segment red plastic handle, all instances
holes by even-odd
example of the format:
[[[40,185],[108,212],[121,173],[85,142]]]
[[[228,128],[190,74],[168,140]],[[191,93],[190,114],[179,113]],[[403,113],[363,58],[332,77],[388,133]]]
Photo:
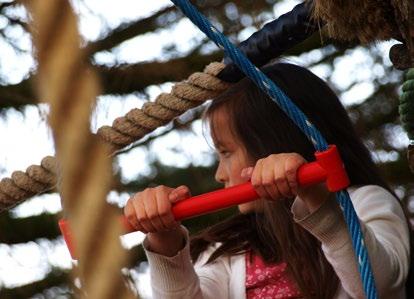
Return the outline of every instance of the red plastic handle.
[[[258,195],[250,182],[239,185],[207,193],[189,198],[178,202],[173,206],[172,211],[176,220],[182,220],[237,205],[257,199]],[[349,184],[349,180],[340,157],[337,149],[335,145],[331,145],[326,151],[315,153],[316,161],[302,165],[298,170],[297,177],[300,186],[307,186],[319,183],[325,182],[329,191],[334,192],[346,188]],[[61,230],[70,251],[73,257],[73,247],[72,238],[66,220],[60,220],[59,223]],[[125,228],[126,233],[133,232],[134,228],[129,223],[124,216],[120,218]]]
[[[172,210],[176,220],[181,220],[215,211],[254,200],[258,197],[256,192],[250,182],[227,188],[192,197],[178,202],[173,206]],[[338,152],[337,148],[333,144],[327,151],[315,153],[316,161],[302,165],[298,170],[297,177],[300,186],[307,186],[319,183],[326,182],[327,188],[332,192],[338,191],[348,186],[349,180]]]

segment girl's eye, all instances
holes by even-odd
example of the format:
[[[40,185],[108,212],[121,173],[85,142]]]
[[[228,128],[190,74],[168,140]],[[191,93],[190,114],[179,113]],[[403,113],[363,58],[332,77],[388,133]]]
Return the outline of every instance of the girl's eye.
[[[219,153],[220,156],[224,157],[228,157],[230,154],[230,152],[225,150],[220,150]]]

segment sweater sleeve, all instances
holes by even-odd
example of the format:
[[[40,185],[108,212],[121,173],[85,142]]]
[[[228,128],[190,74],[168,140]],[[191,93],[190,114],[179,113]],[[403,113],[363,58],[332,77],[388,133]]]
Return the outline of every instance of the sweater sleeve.
[[[152,252],[148,248],[148,243],[145,238],[143,245],[147,256],[150,270],[151,284],[154,299],[207,299],[228,298],[228,270],[224,262],[221,260],[205,265],[204,264],[213,248],[211,248],[202,254],[193,266],[190,256],[188,231],[182,226],[185,237],[185,247],[172,257],[168,257]]]
[[[379,297],[384,298],[395,298],[394,294],[399,294],[403,292],[405,280],[408,274],[409,260],[409,235],[407,223],[401,207],[395,198],[386,190],[378,186],[365,186],[350,192],[351,199],[361,224],[365,245],[368,251]],[[315,212],[310,214],[301,198],[296,198],[292,208],[295,221],[321,241],[324,254],[333,267],[340,280],[342,287],[351,298],[365,298],[350,235],[341,209],[334,198],[329,199]]]

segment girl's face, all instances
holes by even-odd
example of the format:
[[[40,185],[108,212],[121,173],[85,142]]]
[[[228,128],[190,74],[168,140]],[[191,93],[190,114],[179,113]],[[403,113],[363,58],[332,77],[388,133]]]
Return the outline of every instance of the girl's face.
[[[250,161],[244,146],[239,141],[230,129],[228,117],[225,109],[220,108],[214,112],[210,122],[211,129],[214,133],[212,137],[219,159],[219,164],[214,178],[219,182],[224,184],[225,188],[244,183],[248,180],[242,177],[241,173],[243,169],[250,166],[254,166],[254,162]],[[257,203],[254,201],[238,205],[238,207],[241,213],[245,214],[254,211]]]

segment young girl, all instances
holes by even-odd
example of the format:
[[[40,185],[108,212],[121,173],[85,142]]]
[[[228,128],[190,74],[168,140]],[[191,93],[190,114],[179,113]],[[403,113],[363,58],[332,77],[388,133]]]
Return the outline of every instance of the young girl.
[[[301,188],[296,181],[296,171],[303,164],[314,159],[314,148],[305,136],[268,96],[256,87],[249,79],[245,78],[212,101],[205,114],[219,158],[219,163],[215,178],[227,187],[250,181],[261,198],[256,201],[239,205],[240,214],[208,228],[189,241],[188,231],[174,220],[171,210],[172,203],[190,196],[189,188],[185,186],[174,188],[163,186],[146,189],[130,198],[125,208],[125,215],[135,228],[147,234],[144,244],[149,263],[154,298],[212,298],[216,299],[235,298],[365,298],[350,237],[342,212],[333,195],[329,193],[324,184]],[[348,190],[361,223],[380,298],[405,299],[404,286],[409,266],[409,229],[400,203],[378,173],[368,151],[358,138],[344,109],[335,95],[323,81],[305,69],[291,64],[280,63],[267,66],[262,70],[301,108],[330,144],[337,145],[351,181]]]

